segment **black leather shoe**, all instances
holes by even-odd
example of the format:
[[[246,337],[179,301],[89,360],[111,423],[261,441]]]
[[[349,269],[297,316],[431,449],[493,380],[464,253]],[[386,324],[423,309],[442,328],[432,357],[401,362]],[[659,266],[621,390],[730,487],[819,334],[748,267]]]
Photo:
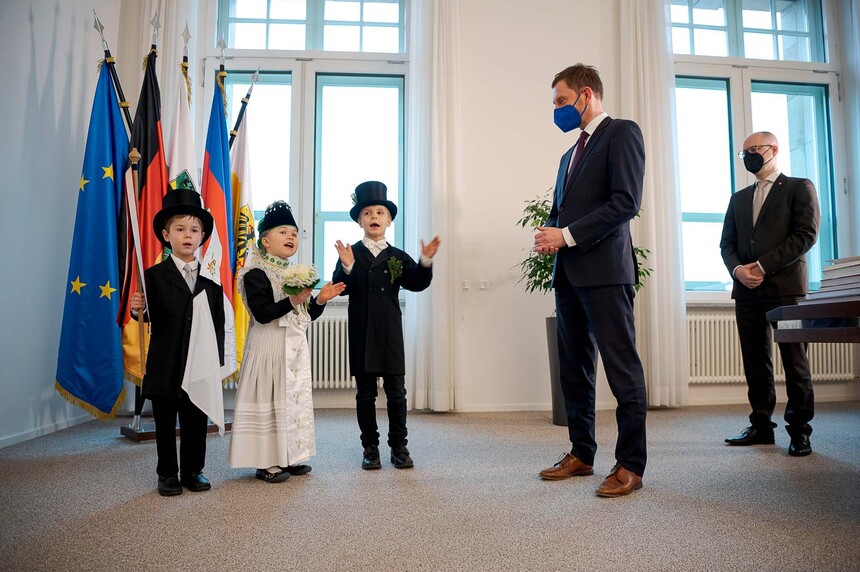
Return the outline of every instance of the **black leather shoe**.
[[[791,438],[790,446],[787,453],[791,456],[800,457],[809,455],[812,451],[809,435],[799,435]]]
[[[414,465],[413,461],[410,456],[408,449],[404,446],[392,448],[391,455],[391,462],[395,467],[399,469],[412,468]]]
[[[752,426],[744,429],[740,435],[725,439],[725,441],[728,445],[741,446],[764,444],[775,444],[774,433],[772,428],[757,428]]]
[[[175,477],[159,477],[158,482],[158,493],[162,496],[174,496],[182,494],[182,487],[178,478],[174,476]]]
[[[362,469],[369,470],[381,469],[381,461],[378,446],[371,445],[364,448],[362,464]]]
[[[276,473],[272,473],[265,469],[257,469],[254,477],[268,483],[279,483],[288,480],[291,476],[289,472],[285,471],[281,471]]]
[[[180,481],[182,485],[190,491],[195,492],[199,492],[208,490],[211,488],[211,484],[205,476],[201,473],[195,473],[188,475],[183,475]]]
[[[286,472],[291,475],[296,476],[300,475],[304,475],[311,472],[312,468],[308,465],[299,464],[291,466],[284,467],[280,467],[282,471]]]

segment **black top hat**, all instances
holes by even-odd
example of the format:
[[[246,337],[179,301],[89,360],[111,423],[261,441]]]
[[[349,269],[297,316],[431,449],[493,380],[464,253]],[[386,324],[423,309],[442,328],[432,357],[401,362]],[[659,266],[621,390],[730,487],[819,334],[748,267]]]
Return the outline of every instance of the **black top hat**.
[[[171,189],[162,199],[162,209],[153,217],[153,228],[158,239],[162,244],[169,247],[169,242],[164,239],[162,232],[171,217],[179,215],[189,215],[200,219],[203,227],[203,237],[201,245],[207,241],[212,234],[214,223],[212,215],[202,207],[202,198],[196,190],[185,188]]]
[[[358,222],[358,217],[362,209],[368,206],[381,205],[387,208],[393,221],[397,214],[397,206],[387,199],[387,186],[381,182],[375,181],[367,181],[357,186],[353,195],[353,201],[354,205],[350,211],[350,215],[353,220]]]
[[[291,208],[286,202],[278,200],[267,207],[257,229],[259,238],[258,245],[262,249],[262,235],[266,232],[280,226],[291,226],[297,229],[299,228],[292,213]]]

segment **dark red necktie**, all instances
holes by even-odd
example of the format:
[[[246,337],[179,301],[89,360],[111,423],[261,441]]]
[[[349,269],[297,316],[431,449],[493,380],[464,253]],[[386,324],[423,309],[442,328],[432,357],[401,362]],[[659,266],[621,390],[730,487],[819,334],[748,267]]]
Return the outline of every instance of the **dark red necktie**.
[[[580,134],[576,147],[569,169],[568,176],[570,175],[580,159],[583,153],[586,142],[590,134],[584,130]]]

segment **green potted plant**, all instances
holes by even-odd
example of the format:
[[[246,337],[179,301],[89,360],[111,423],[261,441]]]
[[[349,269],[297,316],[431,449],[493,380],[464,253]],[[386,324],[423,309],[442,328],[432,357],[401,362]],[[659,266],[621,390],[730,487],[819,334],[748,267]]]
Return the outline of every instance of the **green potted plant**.
[[[522,283],[527,294],[537,291],[546,294],[551,289],[554,255],[539,254],[529,247],[527,257],[516,266],[520,271],[520,277],[517,283]],[[554,425],[567,425],[564,401],[560,386],[558,353],[556,331],[556,316],[546,317],[546,329],[551,379],[552,405],[552,415]],[[516,223],[523,228],[528,227],[532,232],[535,227],[543,225],[548,219],[552,204],[551,197],[554,189],[550,188],[544,195],[525,201],[522,218]],[[653,270],[646,265],[650,250],[634,245],[638,280],[635,287],[638,292]]]

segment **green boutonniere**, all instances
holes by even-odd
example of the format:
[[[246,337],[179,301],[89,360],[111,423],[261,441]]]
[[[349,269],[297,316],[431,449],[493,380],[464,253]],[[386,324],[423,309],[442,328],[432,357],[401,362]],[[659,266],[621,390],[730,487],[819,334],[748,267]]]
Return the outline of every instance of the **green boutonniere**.
[[[403,275],[403,266],[401,260],[397,258],[392,256],[387,262],[390,271],[391,277],[391,283],[393,284],[395,280]]]

